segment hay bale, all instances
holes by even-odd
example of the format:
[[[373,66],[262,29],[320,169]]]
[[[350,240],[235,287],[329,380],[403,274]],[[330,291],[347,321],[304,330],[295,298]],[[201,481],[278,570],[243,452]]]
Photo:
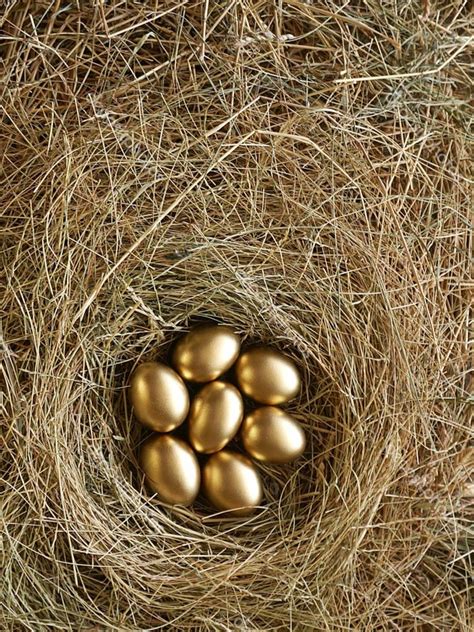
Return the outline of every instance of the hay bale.
[[[245,2],[168,2],[153,9],[137,3],[8,3],[3,10],[2,165],[2,282],[4,399],[2,616],[4,630],[208,630],[469,629],[472,469],[469,446],[467,325],[470,245],[466,73],[468,65],[468,9],[413,4],[305,2]],[[137,477],[136,448],[141,435],[125,404],[125,384],[135,363],[165,354],[170,343],[198,317],[229,323],[246,338],[278,344],[304,368],[304,393],[291,409],[306,427],[309,448],[298,466],[262,466],[266,491],[264,509],[249,519],[216,519],[200,501],[192,508],[171,510],[148,498]]]

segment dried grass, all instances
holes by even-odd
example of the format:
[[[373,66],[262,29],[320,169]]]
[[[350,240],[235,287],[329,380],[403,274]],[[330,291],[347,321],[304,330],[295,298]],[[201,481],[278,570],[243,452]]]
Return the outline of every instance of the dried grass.
[[[3,490],[3,630],[471,630],[473,453],[468,380],[469,257],[472,250],[468,88],[470,47],[468,3],[287,1],[172,2],[7,2],[2,10],[2,276],[4,448],[1,459]],[[305,393],[291,408],[306,427],[310,448],[299,466],[264,467],[267,494],[263,509],[248,519],[219,519],[201,502],[191,509],[168,509],[142,493],[135,468],[139,433],[124,404],[126,379],[136,362],[162,355],[173,338],[199,316],[227,323],[250,339],[276,343],[292,355],[304,370]]]

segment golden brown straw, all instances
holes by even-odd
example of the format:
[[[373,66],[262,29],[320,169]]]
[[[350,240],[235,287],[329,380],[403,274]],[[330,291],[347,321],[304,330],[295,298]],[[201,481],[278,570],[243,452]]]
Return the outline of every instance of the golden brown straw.
[[[1,11],[1,145],[3,446],[1,452],[3,553],[1,570],[2,630],[177,630],[181,631],[306,630],[472,630],[473,468],[469,334],[471,227],[469,70],[472,57],[468,7],[466,2],[285,1],[53,2],[4,2]],[[303,393],[287,409],[303,424],[309,445],[295,465],[260,465],[266,491],[261,510],[249,518],[219,518],[201,499],[191,508],[169,509],[146,495],[135,467],[140,431],[126,406],[125,384],[139,361],[165,358],[169,345],[198,318],[232,325],[245,340],[269,343],[289,354],[303,371]]]

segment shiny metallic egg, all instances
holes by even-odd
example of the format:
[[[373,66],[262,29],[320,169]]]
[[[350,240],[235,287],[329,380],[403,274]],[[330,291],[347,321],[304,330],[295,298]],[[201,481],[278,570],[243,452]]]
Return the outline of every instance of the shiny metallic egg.
[[[138,366],[133,373],[130,380],[129,397],[135,415],[140,422],[154,431],[167,432],[179,426],[186,418],[189,408],[189,397],[187,389],[182,379],[173,369],[159,362],[147,362]]]
[[[212,381],[227,371],[234,363],[238,356],[240,349],[240,339],[229,327],[217,325],[204,325],[191,330],[177,342],[172,357],[173,364],[178,372],[184,379],[194,382],[202,383]]]
[[[241,390],[247,395],[260,403],[274,405],[289,401],[297,395],[301,387],[301,379],[297,367],[291,359],[278,351],[268,347],[260,346],[245,351],[239,358],[236,365],[236,376]]]
[[[218,381],[214,381],[204,386],[195,397],[191,405],[189,416],[189,439],[192,446],[199,452],[209,454],[221,449],[236,435],[243,418],[243,401],[239,391],[231,384]]]
[[[228,450],[223,450],[212,455],[204,466],[202,475],[204,492],[211,503],[218,509],[224,511],[231,511],[232,516],[243,516],[252,513],[261,502],[263,493],[261,479],[252,462],[246,457],[236,452]]]
[[[140,464],[145,476],[146,483],[151,490],[156,493],[162,501],[172,505],[190,505],[195,499],[200,489],[200,469],[196,456],[187,443],[169,434],[154,434],[143,443],[140,453]]]
[[[294,460],[304,452],[306,442],[304,430],[296,420],[284,411],[274,406],[263,406],[248,414],[243,421],[241,434],[244,446],[247,452],[257,460],[273,463],[286,463]]]

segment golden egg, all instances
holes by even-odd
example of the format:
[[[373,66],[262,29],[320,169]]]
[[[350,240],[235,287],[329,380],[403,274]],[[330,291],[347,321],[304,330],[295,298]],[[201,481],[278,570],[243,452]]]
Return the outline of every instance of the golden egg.
[[[136,416],[140,422],[155,431],[162,432],[167,432],[179,426],[186,418],[189,408],[189,396],[184,382],[174,370],[164,364],[156,362],[147,362],[138,366],[133,373],[130,381],[129,398]]]
[[[256,459],[267,462],[276,463],[286,463],[295,459],[303,453],[306,443],[304,430],[296,420],[284,411],[274,406],[265,406],[257,409],[246,416],[242,425],[242,441],[247,452]]]
[[[200,483],[200,471],[198,462],[194,453],[187,443],[171,435],[154,434],[143,443],[140,453],[140,464],[146,477],[146,482],[149,488],[158,495],[161,500],[169,504],[190,505],[195,499],[199,491]]]
[[[267,347],[255,347],[248,350],[241,355],[236,364],[236,374],[241,390],[259,403],[274,405],[289,401],[297,395],[301,387],[301,379],[296,366],[292,360],[280,352]]]
[[[246,457],[238,453],[228,450],[223,450],[212,455],[207,462],[203,469],[203,489],[208,499],[217,509],[227,511],[232,510],[232,515],[241,516],[251,514],[261,502],[263,493],[261,479],[252,462]]]
[[[239,391],[232,385],[224,382],[214,381],[204,386],[195,397],[191,405],[189,416],[189,438],[192,445],[197,451],[209,454],[222,449],[236,434],[243,418],[243,401]]]
[[[177,342],[173,354],[173,364],[182,377],[188,380],[201,383],[214,380],[227,371],[234,363],[238,356],[240,349],[240,339],[228,326],[206,325],[193,329]]]

